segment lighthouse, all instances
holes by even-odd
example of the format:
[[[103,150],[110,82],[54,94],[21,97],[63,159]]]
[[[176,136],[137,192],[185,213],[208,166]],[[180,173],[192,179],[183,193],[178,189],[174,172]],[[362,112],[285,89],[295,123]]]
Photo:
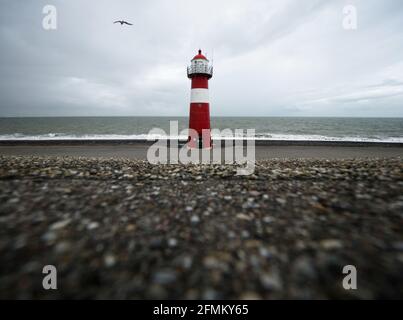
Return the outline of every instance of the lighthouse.
[[[189,129],[191,129],[194,134],[189,134],[189,147],[198,147],[211,148],[210,119],[209,101],[208,82],[211,79],[213,74],[213,67],[209,64],[209,60],[203,55],[201,50],[199,50],[197,55],[191,60],[191,64],[187,69],[187,75],[191,82],[190,114],[189,115]]]

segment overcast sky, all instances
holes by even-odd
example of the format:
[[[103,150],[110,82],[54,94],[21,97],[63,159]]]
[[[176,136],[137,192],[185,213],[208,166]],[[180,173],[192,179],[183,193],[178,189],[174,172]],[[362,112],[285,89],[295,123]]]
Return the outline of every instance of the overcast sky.
[[[403,0],[289,0],[209,1],[170,0],[148,1],[120,0],[0,0],[0,116],[117,116],[121,115],[188,116],[191,81],[186,76],[186,67],[200,47],[214,63],[214,76],[210,81],[210,106],[212,116],[380,116],[403,117]],[[57,7],[57,30],[46,31],[42,26],[43,8],[47,3]],[[358,18],[358,30],[344,30],[343,25],[343,7],[349,4],[356,6]],[[125,19],[133,23],[132,27],[113,24],[115,19]]]

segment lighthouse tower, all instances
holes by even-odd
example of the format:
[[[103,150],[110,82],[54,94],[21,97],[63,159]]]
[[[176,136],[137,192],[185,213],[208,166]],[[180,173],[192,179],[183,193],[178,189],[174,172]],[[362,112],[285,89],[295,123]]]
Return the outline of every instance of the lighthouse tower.
[[[191,60],[191,64],[187,69],[188,78],[191,79],[191,93],[189,125],[189,129],[193,129],[197,133],[197,137],[193,135],[189,135],[189,147],[196,147],[211,148],[210,121],[209,100],[208,87],[208,80],[213,76],[213,67],[209,65],[209,61],[202,53],[200,49],[197,55]]]

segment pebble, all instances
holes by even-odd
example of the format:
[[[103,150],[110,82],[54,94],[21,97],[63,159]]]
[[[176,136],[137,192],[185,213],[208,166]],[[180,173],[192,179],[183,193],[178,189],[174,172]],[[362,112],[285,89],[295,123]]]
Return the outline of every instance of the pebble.
[[[271,223],[275,220],[274,218],[269,216],[265,216],[262,220],[264,220],[262,221],[268,224]]]
[[[281,205],[285,205],[286,204],[286,200],[282,198],[276,198],[276,202],[280,204]]]
[[[316,279],[317,275],[317,273],[313,264],[312,260],[307,257],[303,256],[297,259],[294,263],[292,268],[294,273],[297,278],[301,278],[305,281],[312,280]]]
[[[249,291],[244,293],[238,298],[241,300],[258,300],[262,299],[262,298],[258,293]]]
[[[137,227],[133,224],[128,224],[130,225],[127,225],[125,229],[127,232],[131,232],[135,230],[136,228]]]
[[[91,222],[87,225],[87,229],[89,230],[93,230],[98,228],[99,227],[99,223],[97,222]]]
[[[278,274],[279,273],[262,273],[260,276],[260,281],[264,289],[267,290],[273,291],[282,289],[282,282]]]
[[[191,256],[187,255],[182,258],[182,264],[183,268],[188,269],[192,266],[193,262],[193,258]]]
[[[70,219],[66,219],[66,220],[59,221],[52,224],[49,229],[53,231],[59,230],[64,228],[68,225],[69,225],[71,221]]]
[[[272,255],[269,250],[263,247],[259,247],[259,252],[261,256],[265,258],[269,258],[273,256]]]
[[[393,248],[396,250],[403,251],[403,241],[399,242],[397,242],[393,243]]]
[[[71,250],[72,246],[73,245],[69,242],[67,241],[63,241],[59,243],[55,246],[55,252],[58,254],[65,254],[67,252]]]
[[[249,220],[247,221],[251,220],[251,217],[241,213],[239,215],[238,213],[236,217],[241,220]]]
[[[54,232],[47,232],[40,238],[43,240],[50,243],[55,241],[57,238],[57,234]]]
[[[153,277],[153,282],[157,284],[164,285],[170,284],[176,281],[177,278],[176,273],[170,270],[162,270],[164,271],[159,271],[154,274]]]
[[[250,237],[250,233],[246,230],[244,230],[241,232],[241,236],[244,238],[249,238]]]
[[[194,224],[196,224],[200,222],[200,220],[199,216],[195,215],[192,215],[191,219],[191,223]]]
[[[172,247],[176,247],[178,243],[177,239],[173,238],[169,238],[171,239],[168,239],[168,246]]]
[[[255,197],[260,196],[260,192],[256,191],[250,191],[249,193],[250,195]]]
[[[116,262],[116,257],[112,254],[106,254],[104,257],[104,263],[106,267],[111,267],[115,266]]]
[[[343,246],[342,242],[340,240],[334,239],[327,239],[320,241],[320,245],[323,249],[328,250],[341,249]]]
[[[217,299],[217,294],[216,290],[212,289],[206,289],[203,293],[202,298],[205,300],[213,300]]]
[[[297,298],[342,299],[354,297],[399,298],[401,293],[403,254],[401,212],[403,200],[402,159],[388,159],[305,160],[297,159],[258,161],[254,178],[237,176],[233,166],[171,165],[152,165],[143,160],[58,157],[0,156],[0,225],[0,251],[4,266],[14,266],[7,269],[7,277],[0,279],[0,299],[31,298],[48,298],[49,292],[37,290],[38,277],[45,263],[57,265],[61,284],[69,284],[55,294],[61,298],[80,297],[118,299],[126,298],[141,299],[249,299],[293,299]],[[375,283],[362,278],[360,293],[351,294],[335,286],[334,278],[340,283],[341,269],[346,263],[365,267],[365,274],[377,275]],[[12,177],[9,170],[15,170]]]

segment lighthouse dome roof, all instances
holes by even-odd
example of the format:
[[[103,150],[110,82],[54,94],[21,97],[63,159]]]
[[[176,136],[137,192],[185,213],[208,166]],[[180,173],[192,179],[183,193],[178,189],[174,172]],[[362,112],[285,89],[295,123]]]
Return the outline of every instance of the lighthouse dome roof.
[[[198,53],[198,54],[194,56],[195,57],[191,60],[201,59],[206,60],[208,60],[202,53],[202,52],[199,48]]]

